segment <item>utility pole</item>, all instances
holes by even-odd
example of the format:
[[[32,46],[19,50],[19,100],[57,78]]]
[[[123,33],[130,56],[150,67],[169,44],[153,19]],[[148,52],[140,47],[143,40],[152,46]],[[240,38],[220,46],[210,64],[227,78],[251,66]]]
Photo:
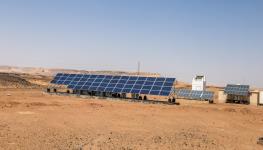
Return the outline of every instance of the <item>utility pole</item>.
[[[140,75],[140,61],[138,61],[138,67],[137,74]]]

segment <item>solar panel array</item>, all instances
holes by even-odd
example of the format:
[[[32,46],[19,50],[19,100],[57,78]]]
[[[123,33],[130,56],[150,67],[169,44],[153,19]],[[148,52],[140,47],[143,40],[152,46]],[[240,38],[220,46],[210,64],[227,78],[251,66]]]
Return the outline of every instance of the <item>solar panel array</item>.
[[[225,88],[225,93],[230,94],[236,95],[247,96],[249,93],[249,85],[238,85],[228,84]]]
[[[188,99],[206,100],[213,100],[214,94],[213,92],[207,91],[197,91],[186,89],[179,89],[175,91],[177,92],[176,93],[178,97],[180,97]]]
[[[51,82],[53,84],[57,84],[66,85],[71,89],[77,90],[98,91],[102,92],[123,93],[128,93],[154,95],[166,96],[170,95],[173,85],[175,81],[175,78],[152,77],[132,76],[118,76],[106,75],[84,74],[66,74],[58,73]]]

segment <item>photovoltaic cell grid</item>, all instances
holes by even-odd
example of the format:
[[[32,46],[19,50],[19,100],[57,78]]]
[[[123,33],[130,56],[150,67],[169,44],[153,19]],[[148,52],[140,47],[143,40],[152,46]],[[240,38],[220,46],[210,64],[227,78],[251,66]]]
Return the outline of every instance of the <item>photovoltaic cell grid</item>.
[[[177,92],[176,93],[178,97],[180,97],[190,99],[205,100],[213,100],[214,94],[213,92],[207,91],[197,91],[185,89],[179,89],[175,91]]]
[[[236,95],[247,96],[249,93],[249,85],[238,85],[228,84],[225,88],[225,93],[230,94]]]
[[[124,93],[145,94],[166,96],[170,95],[173,85],[175,81],[175,78],[152,77],[130,76],[119,76],[105,75],[83,74],[66,74],[58,73],[51,82],[53,84],[57,84],[66,85],[71,89],[77,90],[98,91],[103,92]]]

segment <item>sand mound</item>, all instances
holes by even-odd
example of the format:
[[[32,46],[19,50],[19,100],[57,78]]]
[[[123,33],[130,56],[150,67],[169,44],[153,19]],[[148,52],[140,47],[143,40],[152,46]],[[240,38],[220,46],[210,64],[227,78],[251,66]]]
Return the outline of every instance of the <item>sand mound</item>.
[[[30,82],[23,78],[18,74],[6,73],[0,73],[0,88],[34,88],[39,87],[39,86]]]

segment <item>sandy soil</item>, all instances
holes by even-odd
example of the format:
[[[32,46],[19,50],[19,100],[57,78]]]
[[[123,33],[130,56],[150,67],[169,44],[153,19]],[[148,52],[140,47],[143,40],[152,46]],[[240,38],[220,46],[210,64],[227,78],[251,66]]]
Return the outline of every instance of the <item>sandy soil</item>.
[[[110,149],[114,150],[119,149],[123,150],[140,149],[205,149],[209,150],[214,149],[223,149],[250,150],[263,149],[263,146],[256,144],[258,137],[263,136],[263,108],[259,107],[236,105],[200,104],[196,103],[188,104],[182,102],[181,106],[173,105],[150,104],[134,103],[116,100],[96,100],[43,94],[41,90],[31,89],[26,90],[18,89],[0,89],[0,141],[1,149],[59,149],[63,150],[68,149]]]

